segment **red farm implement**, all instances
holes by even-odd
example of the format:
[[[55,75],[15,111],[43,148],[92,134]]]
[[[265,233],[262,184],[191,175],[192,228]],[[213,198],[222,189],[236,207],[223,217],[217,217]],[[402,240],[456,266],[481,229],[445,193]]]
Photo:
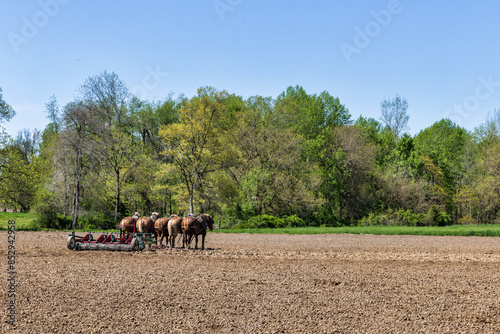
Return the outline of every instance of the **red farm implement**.
[[[141,251],[148,245],[156,244],[156,240],[153,233],[137,233],[133,232],[129,233],[115,232],[89,232],[83,236],[77,236],[74,231],[68,235],[67,244],[68,249],[73,250],[96,250],[119,251]]]

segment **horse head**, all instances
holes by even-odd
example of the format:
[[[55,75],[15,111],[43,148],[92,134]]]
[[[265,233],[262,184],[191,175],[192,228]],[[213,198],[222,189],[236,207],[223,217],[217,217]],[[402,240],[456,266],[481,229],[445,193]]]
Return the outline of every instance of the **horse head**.
[[[158,219],[159,215],[159,213],[157,212],[152,212],[150,219],[154,222]]]
[[[203,214],[204,220],[206,224],[206,226],[211,230],[209,231],[213,231],[214,222],[213,218],[214,217],[207,214]]]
[[[209,227],[211,231],[213,231],[214,225],[214,219],[213,221],[214,215],[210,216],[209,217]]]
[[[140,218],[140,213],[139,212],[135,212],[132,217],[133,218],[137,219],[136,220]]]

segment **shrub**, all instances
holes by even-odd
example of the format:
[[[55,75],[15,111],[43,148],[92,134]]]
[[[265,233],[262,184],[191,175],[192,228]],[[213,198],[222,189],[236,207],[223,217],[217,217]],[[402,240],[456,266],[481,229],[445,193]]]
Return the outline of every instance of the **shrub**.
[[[39,218],[34,221],[34,228],[36,229],[40,228],[57,229],[66,229],[71,228],[71,218],[57,213],[57,209],[55,205],[51,203],[46,203],[48,204],[39,205],[36,210],[39,214]]]
[[[451,220],[449,216],[444,212],[441,211],[436,205],[432,205],[427,215],[426,224],[430,226],[444,226],[449,224]]]
[[[283,218],[286,227],[305,227],[306,225],[303,219],[295,215],[291,215],[293,216],[287,216]]]
[[[408,209],[409,210],[403,211],[405,210],[400,210],[396,213],[399,219],[400,225],[409,226],[423,226],[425,225],[426,215],[422,213],[417,214],[413,213]]]
[[[78,225],[81,229],[91,231],[91,230],[110,229],[114,229],[116,225],[113,217],[108,216],[102,213],[91,213],[84,216],[80,216],[78,220]]]
[[[249,218],[248,223],[256,227],[253,228],[269,228],[284,227],[284,222],[282,219],[269,215],[258,215],[260,216],[256,216]]]
[[[36,203],[34,209],[35,212],[39,214],[38,219],[34,220],[34,228],[52,228],[54,229],[58,227],[57,207],[54,203],[54,197],[49,191],[41,191],[37,192]]]
[[[477,224],[477,221],[469,214],[462,217],[458,220],[458,224],[465,225]]]
[[[234,229],[249,229],[247,222],[243,222],[239,223],[233,226]]]
[[[48,203],[48,204],[39,206],[36,211],[39,213],[39,217],[36,221],[35,223],[37,227],[46,228],[50,228],[54,229],[58,228],[59,223],[58,220],[57,210],[54,204]]]
[[[297,227],[302,227],[306,225],[304,221],[299,217],[295,215],[290,216],[286,216],[283,218],[276,217],[271,215],[261,215],[252,217],[247,221],[238,224],[233,228],[238,229],[244,229],[267,228],[274,228]]]
[[[359,226],[381,225],[392,226],[424,226],[426,223],[426,214],[421,213],[417,214],[414,213],[409,210],[405,210],[401,209],[398,211],[393,211],[392,209],[388,209],[386,212],[377,214],[371,213],[367,216],[358,221]]]
[[[379,225],[395,225],[395,223],[394,219],[390,214],[384,213],[379,214],[375,215],[374,213],[370,213],[369,215],[364,217],[360,220],[358,221],[358,225],[362,226]]]

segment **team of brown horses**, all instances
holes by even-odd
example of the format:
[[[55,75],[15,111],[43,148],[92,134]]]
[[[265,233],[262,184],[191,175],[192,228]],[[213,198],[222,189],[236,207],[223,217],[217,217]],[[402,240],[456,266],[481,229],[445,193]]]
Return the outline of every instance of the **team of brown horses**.
[[[135,212],[134,216],[123,218],[119,225],[119,227],[123,233],[137,232],[140,233],[155,233],[155,237],[157,241],[157,246],[162,246],[163,239],[166,239],[165,246],[169,245],[172,249],[176,248],[175,239],[182,234],[182,248],[189,248],[194,236],[195,239],[195,249],[198,249],[198,235],[202,237],[202,243],[201,248],[203,251],[207,227],[212,232],[214,224],[213,217],[207,214],[202,214],[198,216],[189,215],[182,218],[176,215],[171,215],[167,218],[160,218],[158,212],[153,212],[150,217],[140,217],[139,213]]]

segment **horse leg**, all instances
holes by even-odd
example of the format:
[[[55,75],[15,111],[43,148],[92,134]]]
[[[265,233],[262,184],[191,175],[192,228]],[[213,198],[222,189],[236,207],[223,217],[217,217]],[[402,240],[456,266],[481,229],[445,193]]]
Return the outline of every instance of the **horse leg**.
[[[190,244],[191,244],[193,240],[193,236],[195,235],[191,234],[190,235],[189,237],[188,248],[190,248]]]
[[[198,234],[196,234],[195,237],[195,250],[199,249],[198,248]]]
[[[189,239],[188,248],[189,248],[191,243],[193,240],[193,234],[190,234]]]
[[[172,242],[171,244],[171,248],[176,248],[177,244],[176,246],[176,238],[180,235],[179,234],[178,232],[174,232],[172,235],[171,242]],[[177,240],[178,243],[180,241],[178,240]],[[182,234],[180,237],[182,238]]]
[[[176,238],[178,235],[177,231],[172,229],[169,237],[170,244],[170,248],[173,249],[176,247],[175,240],[176,242]]]
[[[202,234],[202,245],[201,250],[204,250],[204,246],[205,234]]]

